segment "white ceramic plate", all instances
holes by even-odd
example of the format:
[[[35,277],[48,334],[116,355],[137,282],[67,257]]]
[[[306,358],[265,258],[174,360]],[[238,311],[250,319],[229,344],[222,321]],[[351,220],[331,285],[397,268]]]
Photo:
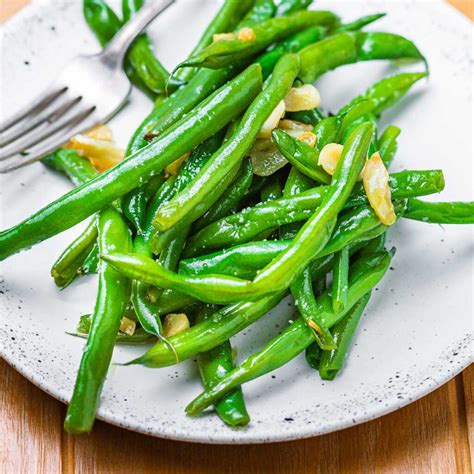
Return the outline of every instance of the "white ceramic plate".
[[[343,373],[334,382],[323,382],[301,357],[279,370],[244,386],[252,423],[240,431],[227,428],[214,414],[192,419],[183,414],[185,405],[202,389],[193,360],[168,369],[111,367],[103,392],[98,417],[122,427],[167,438],[212,443],[255,443],[308,437],[357,424],[390,412],[430,392],[467,366],[471,355],[472,277],[473,240],[470,227],[439,226],[403,221],[391,231],[389,244],[398,248],[392,267],[371,300]],[[363,2],[318,2],[319,8],[334,8],[346,21],[370,12],[386,11],[390,14],[373,28],[401,33],[414,40],[427,57],[432,71],[430,81],[416,86],[409,96],[384,116],[383,124],[396,123],[403,131],[395,168],[443,168],[447,185],[441,199],[471,199],[472,188],[470,30],[469,21],[446,4],[435,2]],[[84,341],[64,334],[74,328],[80,314],[93,310],[96,278],[87,278],[60,293],[49,276],[50,265],[61,250],[79,231],[77,227],[2,263],[0,286],[0,338],[2,355],[12,366],[45,391],[66,403],[70,397]],[[97,51],[98,45],[82,19],[80,0],[36,1],[4,26],[1,70],[3,115],[14,111],[35,96],[75,54]],[[71,188],[67,181],[36,164],[1,179],[1,228],[9,227]],[[154,23],[151,33],[164,64],[170,67],[185,56],[217,7],[215,1],[181,0]],[[375,80],[397,70],[384,61],[346,67],[327,75],[318,83],[325,107],[336,109]],[[240,360],[259,348],[285,325],[292,305],[287,300],[258,323],[236,337]],[[124,146],[131,132],[152,106],[145,97],[135,91],[129,104],[111,124],[118,139]],[[116,348],[114,361],[126,361],[142,352],[143,348]]]

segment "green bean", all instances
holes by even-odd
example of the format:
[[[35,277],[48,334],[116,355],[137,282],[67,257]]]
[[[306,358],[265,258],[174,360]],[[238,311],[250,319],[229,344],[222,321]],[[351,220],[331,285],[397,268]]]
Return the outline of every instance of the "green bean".
[[[215,385],[224,376],[234,368],[232,357],[232,350],[229,340],[209,350],[201,353],[197,357],[197,361],[202,380],[205,388],[209,388]],[[250,419],[244,401],[242,390],[240,388],[228,394],[216,403],[215,407],[216,411],[222,420],[228,425],[234,427],[243,426],[249,423]],[[206,319],[212,315],[214,311],[212,307],[205,307],[204,311],[201,311],[196,319],[197,323]]]
[[[102,47],[105,47],[122,26],[122,23],[113,10],[107,4],[104,0],[83,0],[83,11],[84,17],[89,27],[94,33]],[[124,64],[125,72],[132,83],[146,94],[152,99],[154,99],[154,93],[148,88],[129,61],[127,59]]]
[[[99,261],[99,251],[97,241],[92,248],[90,252],[85,259],[79,271],[80,275],[85,275],[93,273],[97,273],[98,269]]]
[[[363,101],[368,100],[373,101],[373,107],[366,111],[376,115],[380,115],[385,110],[400,100],[413,85],[420,80],[427,77],[428,73],[402,73],[382,79],[365,91],[365,93],[355,98],[339,111],[337,115],[342,115],[355,105]]]
[[[373,126],[369,124],[361,124],[354,130],[346,143],[333,177],[333,181],[320,206],[305,224],[287,249],[260,271],[252,281],[245,280],[225,275],[195,276],[179,275],[164,269],[161,265],[146,257],[114,253],[103,257],[117,269],[132,279],[138,279],[155,286],[172,288],[208,303],[224,304],[233,302],[239,299],[254,300],[260,295],[274,293],[285,290],[303,270],[317,253],[323,249],[329,239],[336,224],[337,215],[343,207],[363,167],[373,132]]]
[[[96,271],[96,264],[97,255],[95,242],[97,235],[97,228],[94,220],[62,253],[52,267],[51,272],[56,284],[62,288],[66,287],[78,276]],[[98,172],[88,160],[78,155],[75,150],[65,149],[59,149],[41,161],[50,168],[67,175],[72,182],[77,186],[82,184],[97,176]]]
[[[259,270],[288,248],[291,242],[290,240],[281,240],[279,241],[272,241],[252,242],[248,244],[239,245],[219,252],[187,260],[181,260],[179,269],[182,274],[196,275],[203,274],[222,274],[244,278],[254,277]],[[363,206],[352,210],[341,215],[338,220],[333,234],[324,249],[313,257],[320,258],[329,254],[340,251],[346,245],[356,243],[370,239],[386,230],[386,226],[381,224],[370,206]],[[404,203],[397,203],[396,210],[398,216],[402,216],[405,209]]]
[[[363,296],[359,300],[352,308],[346,316],[342,319],[333,327],[332,331],[337,347],[331,350],[323,350],[320,357],[319,364],[319,372],[322,379],[327,380],[333,380],[338,373],[342,368],[351,342],[361,317],[367,305],[370,298],[370,291]]]
[[[154,230],[152,223],[158,208],[186,185],[212,155],[222,142],[223,138],[223,131],[220,131],[195,148],[179,171],[177,176],[168,179],[160,188],[151,202],[145,218],[143,233],[134,239],[134,252],[151,257],[153,253],[152,246],[152,237]],[[132,301],[139,320],[143,328],[148,332],[157,336],[161,335],[161,323],[159,316],[158,303],[149,299],[150,286],[134,280],[132,288]],[[186,229],[169,243],[160,256],[160,263],[169,269],[174,270],[179,258],[188,230]],[[162,290],[158,290],[161,299]]]
[[[219,70],[200,69],[185,86],[179,89],[167,100],[160,103],[142,123],[135,132],[132,137],[127,148],[127,155],[136,151],[147,144],[147,140],[153,139],[182,117],[221,86],[243,68],[249,62],[240,62]],[[249,13],[256,22],[261,21],[267,17],[260,17],[261,13],[258,3]],[[244,25],[242,20],[237,27],[238,29]]]
[[[94,33],[102,47],[106,46],[108,43],[122,26],[122,23],[115,13],[107,4],[104,0],[83,0],[83,11],[84,17],[88,25]]]
[[[214,155],[186,188],[167,203],[161,207],[155,219],[154,224],[157,229],[162,231],[168,229],[181,220],[194,208],[205,201],[207,195],[243,159],[255,140],[257,135],[266,119],[285,96],[298,73],[298,59],[294,54],[289,54],[280,59],[271,77],[267,82],[264,89],[250,105],[232,136]]]
[[[205,352],[227,341],[231,336],[236,334],[266,314],[281,300],[282,294],[271,296],[266,296],[254,302],[241,302],[221,308],[209,318],[193,326],[189,329],[169,338],[169,343],[175,349],[179,363],[199,353]],[[176,358],[174,353],[167,345],[158,343],[140,357],[126,364],[140,364],[150,367],[163,367],[176,364]]]
[[[237,28],[251,27],[262,22],[267,20],[275,16],[276,11],[276,7],[273,0],[256,0],[254,4],[252,10],[251,8],[239,24]]]
[[[364,164],[373,131],[372,124],[361,124],[354,130],[345,146],[333,177],[333,181],[320,206],[305,224],[287,249],[260,271],[253,281],[245,280],[224,275],[194,276],[179,275],[167,270],[149,258],[117,253],[107,255],[103,257],[117,269],[132,279],[137,279],[159,287],[168,287],[192,296],[204,302],[220,304],[230,303],[240,299],[253,300],[261,295],[274,293],[285,290],[310,262],[314,255],[323,249],[329,239],[336,224],[337,215],[347,199]]]
[[[271,18],[252,27],[255,37],[253,41],[244,41],[237,39],[233,39],[225,41],[220,41],[213,43],[196,55],[187,59],[178,65],[178,68],[193,66],[218,69],[249,58],[264,50],[273,43],[280,41],[297,32],[317,25],[329,27],[337,26],[339,20],[337,16],[330,12],[320,11],[300,11],[284,17]]]
[[[92,179],[98,175],[98,172],[94,166],[85,158],[80,156],[75,150],[69,149],[59,149],[52,154],[45,157],[41,162],[50,168],[65,174],[72,182],[75,186],[79,186]]]
[[[277,295],[264,297],[254,302],[241,302],[221,308],[207,320],[200,323],[183,332],[169,338],[169,344],[176,350],[176,354],[165,344],[158,343],[143,355],[127,364],[142,364],[148,367],[163,367],[176,364],[176,355],[180,362],[201,352],[212,349],[252,324],[257,320],[262,317],[282,299],[283,293]],[[333,257],[329,256],[313,264],[311,270],[312,278],[316,279],[330,271],[333,265]]]
[[[428,202],[417,199],[411,198],[408,201],[408,206],[404,217],[409,219],[421,221],[425,223],[446,224],[474,224],[474,202]]]
[[[326,184],[330,183],[331,177],[318,163],[319,151],[300,140],[294,138],[282,130],[276,129],[272,133],[272,139],[280,152],[293,166],[310,178],[319,183]]]
[[[142,233],[146,210],[147,205],[152,196],[154,196],[159,187],[163,184],[164,180],[162,175],[152,177],[149,182],[139,188],[138,192],[129,193],[122,198],[122,206],[123,212],[127,219],[131,223],[138,233]]]
[[[69,285],[76,277],[79,274],[85,260],[90,253],[97,239],[98,232],[96,219],[94,218],[80,235],[66,248],[53,265],[51,269],[51,274],[57,286],[63,289]]]
[[[340,118],[337,116],[330,116],[320,121],[315,127],[313,131],[316,136],[316,140],[315,149],[321,150],[326,145],[334,142],[339,129],[340,123]]]
[[[242,17],[251,7],[254,2],[253,0],[246,0],[240,1],[230,0],[226,0],[221,7],[200,38],[198,42],[190,54],[190,56],[194,56],[200,52],[212,42],[214,34],[229,32],[235,28]],[[181,68],[173,77],[183,81],[189,81],[197,72],[197,68]],[[255,10],[254,6],[251,11]]]
[[[361,17],[357,19],[352,22],[342,25],[337,28],[337,33],[357,31],[385,16],[385,13],[380,13],[378,14],[373,14]]]
[[[321,111],[317,108],[303,111],[285,113],[285,115],[288,119],[304,123],[305,124],[311,125],[315,127],[325,118]]]
[[[304,10],[312,4],[313,0],[280,0],[278,4],[276,12],[276,16],[282,16],[290,14],[300,10]]]
[[[319,370],[319,367],[321,355],[322,351],[316,342],[313,342],[306,348],[305,353],[305,357],[306,361],[310,367],[314,369]]]
[[[218,384],[202,393],[191,402],[186,408],[186,412],[192,416],[196,415],[234,388],[276,369],[285,364],[299,354],[314,341],[314,335],[302,318],[299,318],[273,339],[260,351],[251,356],[223,378]],[[337,314],[333,312],[331,297],[328,291],[316,299],[320,309],[319,316],[324,318],[329,328],[333,326],[367,293],[379,282],[388,269],[392,255],[388,252],[382,252],[359,260],[351,266],[350,283],[348,294],[348,305],[347,309]]]
[[[74,225],[149,179],[153,176],[159,174],[163,168],[222,128],[245,109],[261,87],[260,65],[253,65],[213,94],[192,112],[167,130],[154,142],[99,176],[68,193],[16,226],[0,233],[0,259],[38,243]]]
[[[401,36],[389,33],[373,32],[347,32],[336,34],[305,48],[299,52],[301,59],[301,68],[299,76],[304,83],[312,83],[324,73],[340,66],[361,61],[384,59],[399,59],[404,58],[425,61],[424,57],[412,42]]]
[[[294,167],[291,167],[283,192],[283,197],[288,198],[310,189],[314,187],[314,182],[309,178]],[[280,226],[279,233],[279,238],[283,240],[288,239],[293,239],[301,227],[302,223],[292,223]]]
[[[280,42],[268,51],[260,55],[260,56],[254,61],[262,66],[262,74],[265,80],[270,75],[279,59],[285,54],[290,53],[295,53],[299,51],[310,44],[320,41],[327,34],[327,29],[319,26],[315,26],[297,33]]]
[[[237,173],[241,163],[238,163],[225,175],[221,181],[217,183],[210,191],[205,200],[200,203],[195,207],[178,223],[169,229],[163,232],[156,232],[153,238],[152,243],[153,252],[158,255],[168,246],[171,241],[189,228],[193,222],[199,218],[217,202],[233,180]]]
[[[206,213],[193,224],[192,231],[194,232],[227,215],[230,213],[235,212],[239,203],[247,192],[251,184],[253,176],[253,172],[251,162],[250,160],[244,160],[238,174],[228,190],[222,195],[220,200],[213,205]]]
[[[142,34],[133,42],[127,54],[127,59],[147,87],[156,94],[164,94],[180,85],[182,81],[177,81],[170,77],[169,73],[156,57],[153,52],[153,48],[147,34]],[[132,16],[136,14],[143,6],[144,0],[122,0],[122,9],[124,22],[128,22]]]
[[[311,270],[308,266],[303,272],[291,285],[291,291],[295,299],[295,303],[299,311],[301,316],[311,330],[318,345],[321,349],[328,350],[332,349],[336,347],[335,343],[324,318],[320,318],[319,309],[313,292]]]
[[[334,312],[337,313],[343,310],[347,304],[348,279],[349,273],[349,248],[344,246],[336,255],[335,260],[335,264],[333,272],[332,302]]]
[[[268,179],[263,187],[260,192],[260,196],[261,202],[271,202],[281,198],[282,196],[282,191],[280,183],[277,175],[273,173]]]
[[[283,225],[306,220],[311,216],[314,211],[323,201],[330,188],[326,186],[320,186],[291,197],[257,205],[209,224],[188,239],[187,246],[184,253],[185,257],[193,256],[200,252],[213,249],[227,247],[249,241],[267,230]],[[439,192],[444,188],[444,179],[441,170],[427,170],[425,171],[405,171],[391,175],[389,181],[393,199],[397,199],[422,196]],[[368,201],[362,183],[356,183],[352,194],[344,206],[346,208],[366,205]]]
[[[89,432],[93,425],[101,391],[111,359],[114,346],[121,319],[129,301],[130,293],[130,282],[106,263],[102,261],[99,276],[99,288],[90,333],[82,357],[72,397],[67,412],[64,427],[68,433],[75,434]],[[99,244],[101,253],[106,253],[112,251],[131,251],[131,242],[129,230],[118,212],[109,207],[101,211],[98,224],[99,232]]]
[[[401,130],[395,126],[391,125],[386,128],[382,134],[379,139],[379,144],[378,148],[382,159],[387,169],[389,167],[396,153],[398,145],[397,139],[401,132]]]

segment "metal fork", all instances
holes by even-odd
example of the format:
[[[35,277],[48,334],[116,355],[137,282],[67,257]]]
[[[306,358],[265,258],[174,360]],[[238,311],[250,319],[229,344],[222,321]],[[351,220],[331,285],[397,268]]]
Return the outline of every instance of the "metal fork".
[[[159,14],[172,4],[176,0],[153,0],[145,5],[115,36],[105,49],[100,53],[92,56],[79,56],[69,63],[57,79],[38,98],[0,125],[0,173],[6,173],[18,168],[37,161],[63,144],[71,137],[96,125],[107,121],[119,111],[126,101],[131,91],[131,85],[123,70],[123,61],[128,48],[139,33]]]

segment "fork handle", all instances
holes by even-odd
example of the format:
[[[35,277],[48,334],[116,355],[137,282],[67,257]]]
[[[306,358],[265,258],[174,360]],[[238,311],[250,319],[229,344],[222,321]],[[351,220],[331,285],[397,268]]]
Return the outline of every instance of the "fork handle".
[[[163,11],[176,1],[174,0],[151,0],[140,9],[137,14],[120,29],[101,54],[109,63],[113,62],[121,67],[126,53],[129,47],[133,41],[147,26],[154,19]]]

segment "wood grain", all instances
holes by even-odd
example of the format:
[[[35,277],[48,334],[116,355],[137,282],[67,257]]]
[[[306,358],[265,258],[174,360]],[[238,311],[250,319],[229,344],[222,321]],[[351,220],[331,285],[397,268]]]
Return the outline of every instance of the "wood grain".
[[[98,421],[91,435],[77,438],[64,434],[62,428],[65,407],[34,386],[0,359],[0,474],[33,473],[141,473],[156,472],[165,474],[262,473],[365,473],[471,473],[474,441],[474,367],[470,367],[453,380],[422,399],[398,411],[368,423],[328,435],[293,442],[265,445],[243,446],[210,446],[161,440],[120,429]],[[0,0],[0,22],[4,21],[29,0]],[[452,0],[451,2],[473,20],[473,0]]]

